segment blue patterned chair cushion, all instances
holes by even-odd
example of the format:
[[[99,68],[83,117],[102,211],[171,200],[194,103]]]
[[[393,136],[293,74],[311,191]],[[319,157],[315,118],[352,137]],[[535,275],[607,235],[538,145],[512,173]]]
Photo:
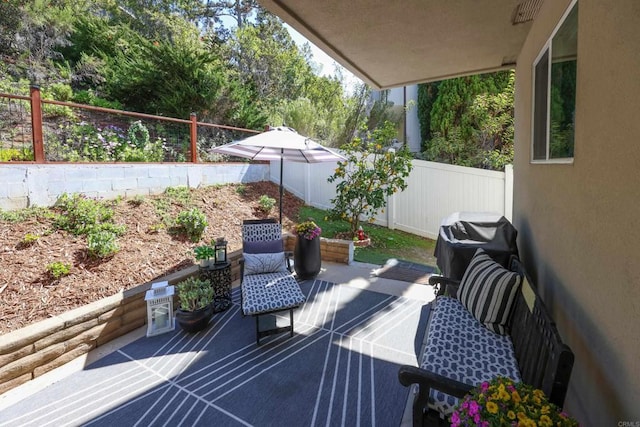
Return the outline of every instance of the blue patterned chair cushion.
[[[245,315],[255,315],[263,313],[297,307],[305,301],[305,297],[296,281],[288,271],[284,272],[250,275],[245,275],[241,286],[242,296],[242,308]]]
[[[425,352],[421,366],[424,369],[464,383],[476,386],[499,375],[505,376],[519,382],[521,379],[512,344],[508,336],[499,335],[489,330],[479,323],[457,299],[448,297],[440,297],[436,300],[430,321]],[[437,411],[443,416],[450,415],[458,402],[457,398],[432,389],[430,392],[429,407]]]
[[[256,242],[265,241],[282,240],[282,228],[280,223],[261,223],[259,224],[242,224],[242,236],[244,242]]]

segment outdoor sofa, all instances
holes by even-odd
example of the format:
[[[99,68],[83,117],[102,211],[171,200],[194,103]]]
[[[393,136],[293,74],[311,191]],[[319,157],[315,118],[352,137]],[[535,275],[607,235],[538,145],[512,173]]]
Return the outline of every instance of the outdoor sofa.
[[[399,369],[399,381],[406,386],[414,385],[413,426],[445,424],[460,399],[476,386],[497,376],[509,377],[516,381],[522,381],[542,390],[552,402],[562,409],[574,360],[572,350],[562,342],[554,322],[517,258],[512,257],[509,271],[496,263],[481,249],[477,250],[461,281],[435,276],[430,277],[430,284],[436,286],[438,295],[431,310],[420,367],[405,365]]]

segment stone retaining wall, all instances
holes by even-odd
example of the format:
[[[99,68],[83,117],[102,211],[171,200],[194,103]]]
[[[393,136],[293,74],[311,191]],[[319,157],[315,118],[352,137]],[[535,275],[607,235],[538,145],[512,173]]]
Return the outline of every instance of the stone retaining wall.
[[[147,316],[146,311],[145,292],[150,288],[151,282],[133,288],[9,333],[0,336],[0,394],[42,375],[114,339],[145,325]],[[353,242],[322,238],[321,243],[322,260],[349,264],[353,259]],[[198,273],[198,266],[193,266],[158,280],[166,280],[171,284],[175,284],[188,277]],[[237,282],[240,276],[240,269],[238,261],[242,254],[240,249],[227,255],[232,264],[232,281]],[[295,236],[285,234],[285,250],[293,250],[295,243]]]

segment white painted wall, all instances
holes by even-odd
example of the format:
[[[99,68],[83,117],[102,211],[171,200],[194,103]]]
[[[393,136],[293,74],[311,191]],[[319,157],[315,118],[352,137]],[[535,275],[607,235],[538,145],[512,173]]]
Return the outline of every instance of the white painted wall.
[[[138,195],[160,194],[166,188],[172,186],[186,186],[194,188],[206,185],[254,182],[268,180],[269,164],[236,163],[234,164],[92,164],[0,165],[0,209],[11,210],[34,206],[51,206],[62,193],[82,193],[90,197],[98,197],[108,199],[119,196],[130,197]]]

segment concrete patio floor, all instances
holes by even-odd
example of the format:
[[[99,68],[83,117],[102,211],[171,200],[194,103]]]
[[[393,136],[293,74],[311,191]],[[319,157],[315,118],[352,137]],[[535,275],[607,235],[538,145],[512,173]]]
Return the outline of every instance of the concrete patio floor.
[[[426,304],[436,298],[431,286],[377,277],[374,272],[382,266],[377,265],[354,262],[349,265],[336,263],[323,262],[322,269],[317,278],[342,285],[422,301]],[[0,411],[18,402],[28,398],[39,391],[52,384],[61,381],[66,377],[74,373],[82,370],[88,365],[94,362],[145,335],[146,331],[146,325],[112,341],[84,355],[65,365],[0,395]],[[410,407],[408,402],[402,424],[410,425]],[[233,287],[239,286],[239,282],[234,282]]]

